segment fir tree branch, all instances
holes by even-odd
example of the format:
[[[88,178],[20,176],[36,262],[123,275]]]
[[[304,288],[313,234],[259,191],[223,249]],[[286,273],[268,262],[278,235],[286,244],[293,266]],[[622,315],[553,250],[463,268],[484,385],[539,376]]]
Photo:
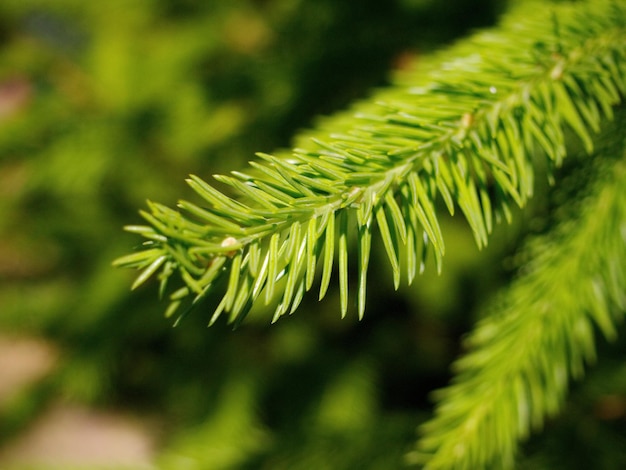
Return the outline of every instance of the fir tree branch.
[[[620,141],[595,156],[598,167],[594,190],[572,217],[552,233],[533,242],[528,249],[531,262],[524,266],[523,274],[503,294],[466,340],[471,351],[455,363],[456,378],[451,386],[438,392],[436,416],[421,428],[424,435],[411,458],[431,469],[512,468],[518,440],[526,438],[531,430],[541,427],[546,417],[554,415],[564,403],[570,377],[581,378],[585,364],[595,361],[595,326],[609,339],[616,339],[616,321],[622,319],[626,310],[626,193],[626,138],[619,126],[612,129]],[[622,111],[618,122],[622,131],[626,125],[626,112]]]
[[[205,208],[182,200],[177,211],[151,201],[142,215],[150,225],[126,227],[145,238],[144,250],[116,260],[115,265],[142,269],[133,287],[158,274],[161,294],[165,294],[170,278],[177,272],[184,285],[170,294],[167,315],[172,315],[185,299],[195,305],[223,279],[226,285],[224,296],[212,316],[211,324],[225,311],[231,322],[240,322],[261,296],[267,304],[279,298],[273,321],[295,310],[312,285],[318,264],[322,264],[320,299],[325,295],[337,257],[342,315],[348,310],[348,242],[351,231],[357,234],[359,252],[358,313],[361,318],[365,308],[366,277],[373,229],[376,225],[393,270],[394,286],[399,287],[403,265],[410,284],[429,252],[433,252],[439,269],[445,249],[435,207],[440,196],[452,214],[458,206],[472,228],[479,248],[485,245],[495,219],[509,219],[511,204],[523,205],[533,190],[533,158],[539,149],[553,166],[559,166],[566,155],[565,132],[573,131],[591,153],[594,135],[603,119],[612,118],[614,106],[626,96],[626,12],[621,2],[604,1],[553,6],[551,17],[544,8],[514,13],[497,29],[479,34],[440,56],[420,63],[409,84],[399,82],[344,114],[325,123],[331,133],[315,132],[317,139],[283,156],[259,154],[250,171],[215,176],[218,181],[232,188],[231,197],[193,175],[187,182],[202,197]]]

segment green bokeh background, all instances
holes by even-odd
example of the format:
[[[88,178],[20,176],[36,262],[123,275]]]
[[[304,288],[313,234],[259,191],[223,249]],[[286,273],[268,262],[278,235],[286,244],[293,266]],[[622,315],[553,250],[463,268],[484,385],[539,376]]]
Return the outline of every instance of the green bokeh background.
[[[179,0],[4,0],[0,5],[0,335],[43,338],[59,350],[59,359],[50,374],[22,389],[0,407],[0,444],[8,445],[49,407],[59,401],[130,414],[149,423],[158,448],[153,459],[158,468],[219,469],[398,469],[416,437],[416,428],[430,413],[429,392],[447,383],[450,363],[459,352],[459,337],[471,327],[477,307],[511,275],[506,261],[520,240],[520,226],[498,231],[488,251],[479,253],[462,221],[443,219],[448,245],[443,276],[427,271],[413,287],[394,292],[384,253],[374,251],[366,319],[340,318],[336,292],[321,303],[310,297],[295,315],[270,326],[267,312],[255,312],[236,332],[222,322],[207,330],[210,312],[199,308],[175,329],[162,314],[166,304],[158,302],[154,283],[129,293],[133,273],[112,269],[111,260],[130,251],[139,240],[121,230],[122,225],[141,222],[137,210],[149,199],[172,205],[180,198],[195,198],[183,182],[190,172],[204,177],[243,168],[256,152],[288,147],[297,130],[314,125],[315,117],[333,112],[388,82],[389,72],[421,57],[478,27],[492,25],[505,6],[499,1],[361,0]],[[625,423],[597,421],[586,407],[608,393],[600,371],[595,386],[578,392],[581,405],[569,405],[618,443]],[[543,442],[529,445],[531,455],[560,451],[577,433],[563,418]],[[601,450],[603,440],[590,438]]]

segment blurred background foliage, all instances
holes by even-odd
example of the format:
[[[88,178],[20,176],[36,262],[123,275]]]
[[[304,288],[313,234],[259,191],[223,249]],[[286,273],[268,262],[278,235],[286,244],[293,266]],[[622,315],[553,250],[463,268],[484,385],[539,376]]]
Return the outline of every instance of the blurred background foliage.
[[[449,380],[448,364],[459,352],[459,337],[473,325],[476,308],[511,275],[511,256],[524,230],[532,229],[533,218],[520,214],[516,226],[499,230],[487,251],[479,253],[467,228],[456,220],[445,220],[447,253],[442,277],[428,271],[413,287],[394,292],[383,252],[373,254],[368,310],[362,323],[353,316],[340,321],[336,293],[321,303],[309,298],[296,314],[271,326],[263,312],[253,315],[235,332],[223,324],[205,328],[211,312],[198,309],[174,330],[162,314],[165,305],[157,301],[155,284],[130,294],[131,273],[112,269],[111,260],[127,252],[137,238],[121,231],[123,224],[139,222],[137,211],[149,199],[172,205],[179,198],[193,198],[183,181],[190,172],[204,177],[243,168],[256,152],[288,147],[295,132],[388,82],[389,70],[405,68],[406,64],[478,27],[492,25],[506,5],[499,1],[365,0],[112,0],[88,3],[78,0],[3,0],[0,4],[0,333],[10,348],[16,338],[36,339],[46,344],[50,365],[36,378],[0,396],[0,447],[8,447],[37,423],[38,417],[57,403],[71,403],[102,411],[123,412],[144,423],[154,447],[147,464],[171,469],[379,469],[398,468],[416,436],[415,428],[430,412],[428,393]],[[585,437],[596,452],[623,441],[625,407],[597,370],[598,379],[575,393],[570,406],[599,432]],[[529,444],[530,462],[549,462],[575,439],[578,426],[567,412],[542,441]],[[588,404],[601,405],[609,396],[613,410],[602,414]],[[625,346],[608,346],[604,354],[616,356]],[[626,382],[615,387],[626,393]]]

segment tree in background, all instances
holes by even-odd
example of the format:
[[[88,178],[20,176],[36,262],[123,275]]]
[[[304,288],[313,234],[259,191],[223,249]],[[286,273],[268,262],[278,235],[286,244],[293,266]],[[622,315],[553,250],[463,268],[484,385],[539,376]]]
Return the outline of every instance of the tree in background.
[[[203,303],[172,332],[166,329],[171,322],[155,316],[154,290],[128,296],[125,279],[110,268],[110,261],[136,240],[120,237],[117,230],[145,197],[171,203],[186,173],[206,174],[242,168],[252,152],[286,145],[286,137],[316,114],[327,112],[359,95],[365,86],[383,83],[384,70],[399,53],[461,34],[469,5],[480,22],[492,22],[490,5],[459,2],[445,8],[426,2],[366,3],[310,2],[223,2],[222,6],[154,1],[128,7],[127,2],[88,6],[74,2],[10,2],[3,6],[5,83],[15,104],[2,133],[2,166],[13,185],[4,204],[3,238],[7,240],[6,262],[5,283],[0,294],[3,329],[49,336],[67,351],[56,372],[3,407],[2,434],[9,437],[57,395],[96,406],[120,407],[160,416],[165,440],[158,464],[165,468],[385,468],[399,466],[415,440],[414,426],[429,416],[428,392],[448,382],[447,366],[456,354],[458,338],[477,318],[471,312],[504,282],[529,254],[538,259],[559,254],[537,241],[520,257],[509,257],[525,232],[550,232],[573,212],[590,221],[618,196],[620,168],[608,158],[574,159],[576,140],[560,133],[561,124],[538,120],[537,113],[565,122],[564,129],[605,155],[621,145],[619,128],[596,139],[594,129],[623,95],[623,69],[606,65],[605,59],[581,63],[599,77],[608,72],[615,84],[582,89],[571,114],[561,108],[568,100],[550,88],[531,101],[529,114],[541,130],[524,130],[550,158],[547,173],[572,182],[552,191],[523,177],[513,182],[506,167],[498,174],[499,147],[487,161],[488,173],[472,175],[482,182],[479,205],[464,193],[455,173],[440,186],[433,172],[426,199],[420,199],[419,185],[398,185],[399,200],[417,198],[424,212],[412,215],[434,243],[431,258],[441,253],[438,231],[446,235],[442,278],[427,260],[424,275],[396,293],[390,289],[407,254],[400,249],[403,207],[391,197],[358,216],[366,230],[336,241],[336,252],[347,270],[325,268],[326,278],[347,272],[342,289],[329,288],[323,303],[304,295],[297,315],[266,328],[274,312],[259,307],[234,334],[219,320],[211,331],[204,328],[225,290],[200,291]],[[489,141],[489,128],[481,128],[481,103],[492,103],[532,73],[570,76],[568,46],[620,20],[601,17],[596,24],[540,21],[519,39],[534,46],[506,51],[506,56],[525,60],[505,65],[515,72],[480,96],[480,75],[468,84],[465,73],[484,64],[464,62],[450,73],[456,86],[436,91],[459,99],[437,119],[456,131],[461,142],[477,129],[485,132],[475,145]],[[565,415],[541,443],[531,442],[529,465],[555,468],[550,455],[563,458],[558,447],[593,427],[599,431],[584,441],[598,450],[594,466],[608,468],[620,462],[619,421],[624,386],[611,380],[622,366],[613,364],[614,347],[597,372],[575,395]],[[464,57],[480,46],[496,53],[499,42],[488,44],[464,44],[433,59],[420,53],[397,87],[378,93],[357,109],[374,120],[373,129],[385,146],[423,138],[418,123],[380,121],[388,113],[411,118],[411,110],[381,111],[374,99],[394,99],[401,87],[425,85],[444,58]],[[336,304],[348,308],[345,286],[366,285],[352,274],[362,272],[364,262],[370,269],[366,314],[362,323],[338,320]],[[615,226],[579,224],[590,229],[576,238],[567,227],[557,229],[565,255],[593,238],[599,257],[611,253],[605,240]],[[436,207],[434,217],[423,201],[446,187],[470,221],[471,230]],[[473,233],[483,245],[490,225],[486,205],[493,196],[494,208],[504,219],[511,213],[514,225],[506,231],[496,227],[488,249],[479,254],[472,245]],[[249,268],[226,233],[220,233],[221,255],[196,256],[206,269],[220,259]],[[326,128],[339,134],[355,124],[353,111],[318,124],[318,139]],[[506,349],[510,343],[492,340],[494,326],[486,321],[470,341]],[[359,206],[372,175],[356,171],[349,194]],[[586,345],[571,371],[580,371],[580,358],[591,358],[590,329],[585,322],[575,325]],[[299,233],[277,239],[285,253],[298,253],[298,243],[309,229],[301,227]],[[518,431],[498,433],[487,456],[528,429],[522,421]],[[371,260],[350,250],[369,248],[369,228],[379,226],[384,240],[372,243]],[[279,179],[293,174],[281,152],[279,161],[264,157]],[[542,182],[541,157],[516,166],[517,173],[532,170]],[[158,258],[133,258],[138,264],[184,272]],[[306,132],[296,145],[318,157],[321,151]],[[513,292],[535,292],[547,279],[538,276],[537,284],[512,283]],[[531,187],[541,195],[522,213],[513,206],[524,201]],[[237,283],[224,298],[232,313],[242,284]],[[312,276],[295,277],[290,306],[301,285],[311,286]],[[475,356],[460,367],[471,376],[482,359]],[[559,169],[566,140],[572,168]],[[619,282],[621,258],[608,256],[619,264],[606,271]],[[588,410],[594,402],[599,409],[613,403],[612,415]],[[377,158],[370,173],[394,166]],[[553,389],[557,408],[563,397],[562,381]],[[620,212],[608,212],[602,218],[619,224]],[[417,270],[422,252],[415,252],[409,271]],[[563,268],[573,279],[567,288],[578,287],[576,271]],[[420,453],[444,446],[426,442]],[[330,181],[334,167],[318,168]],[[624,46],[617,38],[614,45],[619,58]],[[568,448],[574,463],[585,458]],[[404,134],[392,135],[394,125],[403,126]],[[332,233],[325,222],[315,233]],[[600,326],[611,336],[611,319]],[[602,205],[580,203],[601,197]],[[611,285],[601,276],[593,286]],[[328,182],[314,192],[329,193]],[[160,217],[166,206],[152,206]],[[567,426],[568,418],[585,425]],[[349,158],[360,165],[358,151]],[[507,135],[498,145],[516,140]],[[531,419],[540,424],[544,412]],[[383,157],[389,148],[375,149]],[[276,292],[288,291],[278,282]],[[535,39],[549,31],[546,41]],[[223,275],[227,286],[234,277]]]

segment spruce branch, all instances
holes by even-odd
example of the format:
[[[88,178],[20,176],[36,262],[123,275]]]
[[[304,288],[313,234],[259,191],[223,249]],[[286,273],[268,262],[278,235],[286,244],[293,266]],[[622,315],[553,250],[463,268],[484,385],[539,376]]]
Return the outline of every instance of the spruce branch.
[[[156,275],[164,296],[175,273],[184,285],[170,294],[167,315],[173,315],[185,300],[193,306],[224,281],[224,294],[209,323],[226,313],[230,322],[240,323],[255,302],[271,303],[278,298],[273,321],[296,310],[306,292],[313,288],[317,267],[321,263],[320,300],[327,291],[333,269],[338,271],[342,317],[348,310],[348,263],[350,234],[356,234],[358,250],[358,316],[363,317],[366,300],[366,279],[374,226],[392,265],[394,286],[398,288],[403,268],[410,284],[431,252],[440,270],[445,249],[435,203],[440,197],[451,214],[458,207],[468,221],[479,247],[485,246],[494,221],[511,218],[511,205],[523,206],[533,192],[534,160],[537,152],[544,154],[552,167],[558,167],[567,154],[565,132],[574,132],[589,153],[593,150],[595,133],[626,94],[626,10],[621,2],[603,1],[550,6],[551,16],[542,8],[514,12],[496,29],[480,33],[439,56],[420,61],[414,73],[336,118],[331,118],[306,142],[290,153],[278,155],[258,154],[249,171],[214,176],[230,190],[228,195],[194,175],[187,182],[201,198],[203,206],[180,200],[177,211],[152,201],[142,215],[149,225],[125,227],[146,239],[143,250],[116,260],[115,265],[142,269],[133,287]]]
[[[423,436],[416,451],[409,457],[431,469],[513,468],[518,441],[527,437],[531,431],[540,428],[546,418],[555,414],[564,403],[570,377],[578,380],[583,375],[585,364],[593,362],[596,356],[595,339],[596,327],[610,341],[617,337],[616,325],[626,311],[626,195],[623,190],[626,186],[626,110],[622,110],[612,135],[605,138],[611,143],[595,156],[594,188],[572,213],[556,230],[534,241],[526,248],[532,261],[524,266],[522,275],[497,298],[483,319],[467,338],[468,353],[455,363],[456,376],[451,386],[438,392],[435,416],[422,427]]]

